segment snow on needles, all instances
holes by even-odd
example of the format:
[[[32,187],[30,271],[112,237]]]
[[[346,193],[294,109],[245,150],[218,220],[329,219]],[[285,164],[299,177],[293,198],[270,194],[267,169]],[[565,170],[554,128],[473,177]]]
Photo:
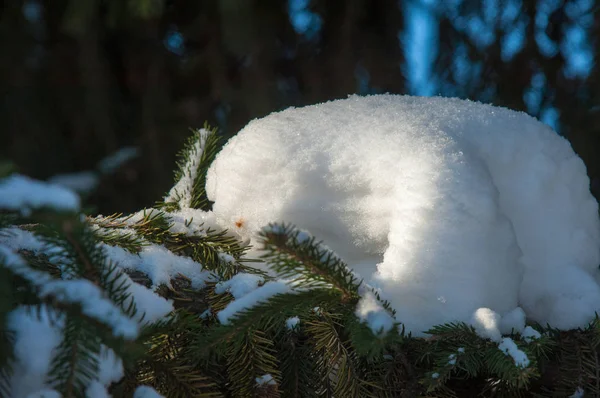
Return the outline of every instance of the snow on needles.
[[[248,123],[221,151],[209,169],[206,186],[217,223],[257,245],[257,231],[272,222],[285,222],[310,231],[344,259],[396,309],[396,318],[416,337],[434,325],[456,321],[469,322],[476,310],[483,307],[503,316],[520,306],[529,319],[563,329],[585,326],[600,308],[599,264],[600,260],[598,205],[591,194],[585,166],[564,138],[527,114],[458,99],[378,95],[350,98],[301,108],[291,108]],[[497,331],[521,320],[519,313],[506,325],[497,324]]]
[[[31,179],[25,176],[15,174],[0,180],[0,209],[27,211],[47,207],[63,211],[75,211],[79,209],[80,205],[80,199],[74,192],[61,186]]]
[[[269,281],[263,285],[237,298],[231,302],[222,310],[216,315],[222,324],[229,324],[230,320],[236,316],[240,312],[261,303],[278,294],[287,293],[291,291],[290,287],[286,283],[279,281]]]
[[[198,172],[198,167],[200,163],[201,156],[204,150],[207,138],[210,133],[207,129],[199,129],[199,138],[195,143],[191,151],[189,158],[183,168],[183,172],[180,179],[173,187],[165,198],[165,202],[178,202],[182,208],[191,208],[193,186]]]

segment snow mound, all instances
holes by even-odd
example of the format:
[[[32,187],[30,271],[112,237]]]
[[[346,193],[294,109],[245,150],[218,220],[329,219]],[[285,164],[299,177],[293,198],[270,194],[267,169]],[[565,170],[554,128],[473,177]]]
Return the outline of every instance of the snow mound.
[[[258,230],[271,222],[290,222],[322,239],[390,302],[397,311],[397,319],[417,336],[434,325],[452,321],[469,321],[478,308],[488,308],[503,317],[520,305],[529,319],[563,329],[585,326],[600,307],[600,287],[597,282],[600,259],[600,228],[597,203],[590,193],[585,166],[566,140],[545,125],[523,113],[457,99],[380,95],[345,99],[302,108],[292,108],[251,122],[226,144],[209,170],[206,187],[217,223],[256,244]]]

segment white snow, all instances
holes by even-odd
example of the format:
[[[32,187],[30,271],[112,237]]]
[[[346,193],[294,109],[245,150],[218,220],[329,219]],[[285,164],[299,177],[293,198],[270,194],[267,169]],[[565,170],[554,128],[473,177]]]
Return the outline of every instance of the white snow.
[[[376,298],[374,294],[370,291],[364,291],[356,309],[355,314],[362,322],[366,322],[374,334],[385,334],[394,327],[394,319]]]
[[[205,129],[199,129],[199,138],[195,143],[192,149],[192,153],[187,162],[184,166],[182,175],[180,179],[173,187],[165,198],[165,202],[178,202],[182,208],[191,208],[193,185],[196,178],[201,156],[204,150],[209,131]]]
[[[80,203],[80,199],[75,193],[70,190],[57,185],[35,180],[25,176],[15,174],[0,180],[0,209],[17,210],[24,212],[45,207],[63,211],[75,211],[79,209]]]
[[[511,334],[511,332],[519,333],[525,328],[526,318],[526,314],[519,306],[513,310],[503,315],[499,325],[499,329],[502,334],[505,335]]]
[[[110,349],[105,346],[102,346],[98,358],[99,370],[96,376],[99,383],[107,388],[111,383],[119,381],[124,375],[124,367],[121,359],[117,357],[113,350]]]
[[[97,380],[92,380],[94,381],[91,381],[86,389],[86,398],[111,398],[111,396],[108,392],[105,386]]]
[[[286,328],[289,330],[293,330],[299,327],[298,325],[300,324],[300,320],[298,316],[293,316],[295,317],[291,317],[286,320]]]
[[[439,378],[440,374],[439,376],[439,373],[435,372],[436,373],[432,373],[431,376],[432,379],[436,379]]]
[[[25,397],[29,395],[40,397],[42,393],[49,394],[48,387],[45,383],[46,375],[50,368],[50,364],[56,348],[62,340],[62,329],[64,321],[64,317],[50,311],[45,305],[38,310],[30,307],[20,306],[9,314],[7,320],[7,330],[14,332],[15,340],[13,347],[15,358],[10,383],[12,394],[16,397]]]
[[[173,311],[174,311],[173,302],[162,297],[155,293],[151,290],[140,284],[134,282],[130,280],[128,291],[132,296],[143,323],[152,323],[164,318]]]
[[[54,279],[44,272],[33,269],[26,264],[6,246],[0,245],[0,256],[5,266],[28,281],[39,290],[38,295],[41,299],[50,295],[60,302],[79,304],[82,312],[88,316],[103,322],[112,327],[114,335],[128,339],[134,339],[138,333],[138,324],[122,312],[110,299],[106,298],[100,288],[87,279],[72,279],[68,280]]]
[[[15,227],[3,228],[0,237],[0,242],[15,251],[22,249],[29,250],[35,253],[43,252],[46,247],[46,244],[32,233]]]
[[[456,355],[457,354],[450,354],[448,358],[448,364],[451,365],[455,365],[457,360]]]
[[[183,233],[189,236],[206,236],[206,229],[211,228],[214,230],[217,225],[215,219],[213,212],[205,212],[197,209],[187,208],[183,208],[175,212],[165,212],[165,216],[170,220],[172,224],[169,230],[174,233]]]
[[[140,150],[135,147],[124,147],[120,149],[101,160],[98,164],[97,167],[100,172],[104,174],[110,174],[114,172],[119,168],[125,163],[134,158],[138,157],[140,154]]]
[[[501,317],[500,315],[488,308],[479,308],[474,313],[470,323],[475,328],[475,332],[481,337],[485,339],[489,339],[497,342],[501,340],[501,334],[499,328]]]
[[[600,288],[597,281],[600,258],[600,226],[597,203],[590,192],[585,167],[568,142],[545,125],[523,113],[457,99],[380,95],[365,97],[355,97],[302,108],[291,108],[248,123],[220,152],[208,172],[206,188],[218,223],[256,246],[258,231],[270,222],[290,222],[321,239],[372,285],[382,289],[382,295],[397,311],[396,319],[417,336],[432,326],[450,321],[469,321],[478,308],[488,308],[501,315],[521,306],[529,319],[563,329],[585,326],[600,308]]]
[[[524,328],[524,329],[521,333],[521,337],[525,342],[529,343],[533,341],[534,340],[539,339],[541,338],[541,334],[536,330],[529,326],[528,326]]]
[[[90,317],[98,320],[112,327],[113,334],[118,337],[122,337],[126,339],[135,339],[139,333],[138,325],[135,321],[122,312],[110,299],[106,298],[100,288],[88,280],[84,279],[76,280],[52,280],[38,285],[40,291],[38,296],[42,298],[51,295],[62,302],[73,303],[80,304],[82,313]]]
[[[140,386],[138,387],[137,387],[134,393],[133,398],[164,398],[164,396],[160,394],[153,388],[149,386]]]
[[[102,244],[106,255],[124,269],[141,271],[148,276],[152,282],[153,288],[157,288],[162,284],[171,285],[171,280],[181,274],[190,280],[192,288],[199,289],[203,287],[206,282],[215,279],[215,275],[212,273],[203,269],[202,265],[188,257],[177,255],[160,245],[152,244],[143,247],[139,255],[131,253],[119,247]]]
[[[256,383],[261,386],[264,385],[275,385],[276,383],[273,377],[269,374],[266,374],[262,376],[256,378]]]
[[[256,274],[242,273],[238,273],[228,280],[220,282],[215,286],[215,294],[222,294],[228,291],[236,300],[244,296],[250,292],[258,288],[259,284],[264,282],[264,278],[261,276]]]
[[[514,361],[516,366],[524,368],[528,366],[530,362],[526,354],[518,348],[518,347],[511,338],[503,338],[498,347],[505,355],[511,356]]]
[[[99,185],[99,175],[93,171],[82,171],[80,172],[68,173],[55,175],[48,179],[48,182],[52,184],[58,185],[79,193],[87,193],[93,191]]]
[[[582,387],[578,387],[576,390],[569,398],[582,398],[585,396],[585,392],[583,388]]]
[[[62,395],[57,391],[52,389],[45,389],[38,391],[27,395],[26,398],[61,398]]]
[[[285,283],[278,281],[269,281],[262,286],[229,303],[226,307],[216,314],[221,324],[228,324],[231,318],[236,316],[235,315],[239,312],[250,308],[262,302],[266,301],[274,295],[290,292],[290,287]]]

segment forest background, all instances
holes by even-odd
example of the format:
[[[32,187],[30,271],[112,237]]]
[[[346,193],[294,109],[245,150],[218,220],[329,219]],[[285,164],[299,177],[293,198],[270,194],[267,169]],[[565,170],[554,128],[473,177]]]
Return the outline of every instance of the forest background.
[[[41,179],[98,169],[98,162],[124,147],[137,156],[113,173],[105,173],[87,201],[100,213],[129,212],[151,205],[170,187],[175,156],[189,135],[189,128],[199,128],[207,121],[228,138],[252,119],[291,106],[301,106],[344,97],[350,94],[393,93],[467,98],[524,111],[542,120],[567,138],[587,165],[595,196],[600,194],[600,72],[599,63],[600,7],[592,0],[88,0],[4,0],[0,9],[0,135],[0,159],[12,160],[20,172]]]

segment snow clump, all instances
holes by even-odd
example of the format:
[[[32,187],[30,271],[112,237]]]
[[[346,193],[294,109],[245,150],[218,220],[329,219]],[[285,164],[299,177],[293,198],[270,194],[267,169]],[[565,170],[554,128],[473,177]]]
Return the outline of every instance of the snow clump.
[[[352,96],[346,99],[300,108],[291,108],[251,122],[228,142],[209,169],[206,186],[217,223],[256,245],[260,229],[271,222],[290,222],[323,240],[397,310],[396,319],[417,336],[436,324],[454,321],[470,322],[476,310],[484,307],[504,317],[520,305],[528,319],[563,329],[585,326],[600,308],[600,287],[598,283],[600,256],[600,227],[597,204],[591,194],[585,166],[566,140],[547,126],[523,113],[459,99],[379,95],[367,97]],[[492,322],[496,330],[523,325],[521,314],[512,312],[504,326],[496,317],[482,318],[482,327]],[[193,167],[182,179],[193,178]],[[185,190],[175,190],[185,196]]]

